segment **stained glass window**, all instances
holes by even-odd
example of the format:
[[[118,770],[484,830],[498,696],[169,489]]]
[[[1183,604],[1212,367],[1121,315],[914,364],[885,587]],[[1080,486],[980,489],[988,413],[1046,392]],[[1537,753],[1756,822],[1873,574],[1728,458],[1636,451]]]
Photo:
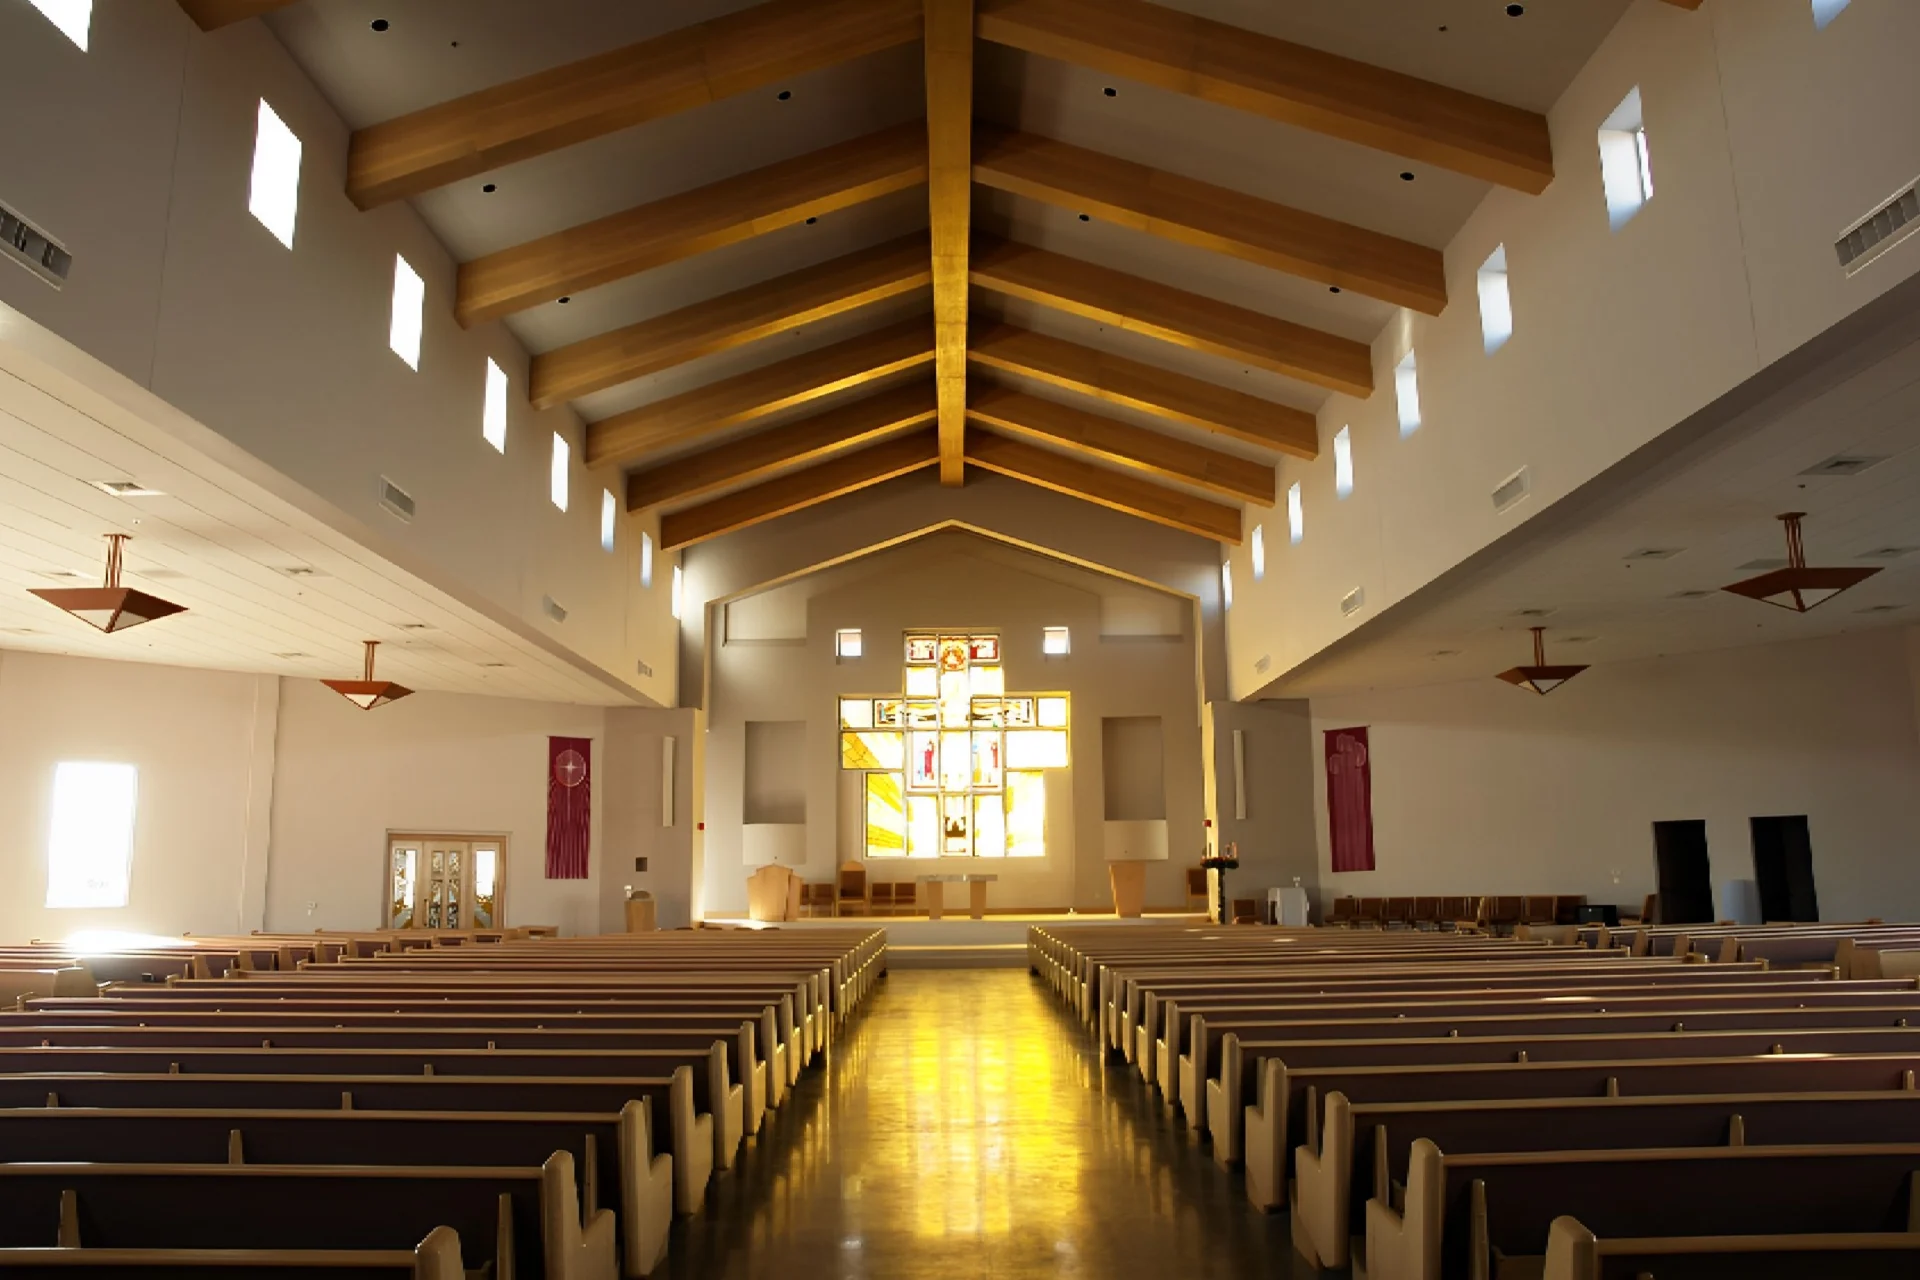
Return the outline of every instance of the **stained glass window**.
[[[1007,694],[998,635],[911,634],[905,637],[903,694],[839,699],[843,769],[862,772],[866,857],[1039,857],[1045,854],[1045,770],[1069,766],[1069,700],[1066,694]]]

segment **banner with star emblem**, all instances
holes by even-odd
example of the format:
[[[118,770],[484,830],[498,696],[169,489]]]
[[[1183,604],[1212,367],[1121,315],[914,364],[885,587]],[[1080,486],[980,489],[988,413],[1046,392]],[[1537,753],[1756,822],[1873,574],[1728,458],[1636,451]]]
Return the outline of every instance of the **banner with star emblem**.
[[[584,879],[588,877],[591,801],[591,738],[549,737],[549,758],[546,875],[547,879]]]
[[[1326,794],[1331,852],[1331,869],[1335,872],[1375,870],[1375,861],[1370,788],[1370,758],[1367,726],[1325,731]]]

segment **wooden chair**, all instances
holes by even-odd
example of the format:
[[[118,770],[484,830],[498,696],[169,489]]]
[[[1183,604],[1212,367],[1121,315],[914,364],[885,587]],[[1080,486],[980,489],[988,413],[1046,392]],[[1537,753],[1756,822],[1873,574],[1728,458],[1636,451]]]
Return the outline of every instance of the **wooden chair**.
[[[1232,902],[1232,923],[1238,925],[1255,925],[1261,923],[1258,900],[1251,898],[1234,898]]]
[[[1413,924],[1414,899],[1409,897],[1391,897],[1385,900],[1381,918],[1383,927],[1391,929],[1402,929],[1411,928]]]
[[[808,916],[817,916],[823,912],[832,913],[835,903],[835,885],[827,882],[807,882],[802,885],[801,894],[802,908]]]
[[[842,864],[839,870],[836,887],[835,914],[842,915],[857,907],[859,914],[869,914],[871,910],[867,874],[863,862],[849,861]]]
[[[893,887],[893,903],[897,914],[918,915],[918,885],[916,881],[908,880],[896,882]]]
[[[1556,923],[1557,899],[1550,895],[1533,895],[1523,898],[1520,923],[1531,925],[1550,925]]]
[[[1517,896],[1497,896],[1483,900],[1483,921],[1488,930],[1496,935],[1510,935],[1514,926],[1521,922],[1525,900]]]
[[[872,915],[884,915],[891,914],[894,900],[893,895],[895,886],[892,882],[876,881],[869,885],[869,908]]]
[[[1360,898],[1354,921],[1356,926],[1366,928],[1382,928],[1386,900],[1382,898]]]
[[[1411,923],[1416,930],[1427,931],[1439,930],[1443,918],[1441,906],[1443,899],[1436,897],[1416,897],[1413,901]]]
[[[1209,893],[1207,872],[1204,867],[1194,866],[1186,869],[1186,893],[1188,910],[1206,911],[1209,905]]]
[[[1354,897],[1346,896],[1335,899],[1326,922],[1329,927],[1351,927],[1357,914],[1358,902]]]

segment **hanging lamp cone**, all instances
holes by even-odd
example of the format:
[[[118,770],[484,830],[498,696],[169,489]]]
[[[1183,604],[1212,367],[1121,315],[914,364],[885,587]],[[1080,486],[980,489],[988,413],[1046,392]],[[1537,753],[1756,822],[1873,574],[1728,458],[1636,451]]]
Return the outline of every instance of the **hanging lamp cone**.
[[[1801,527],[1805,512],[1788,512],[1776,517],[1785,524],[1788,555],[1787,567],[1769,572],[1726,586],[1722,590],[1800,613],[1805,613],[1853,586],[1880,572],[1879,568],[1835,568],[1809,567],[1806,562]]]
[[[1536,626],[1531,628],[1533,640],[1534,663],[1513,668],[1499,673],[1498,678],[1509,683],[1544,696],[1588,668],[1585,664],[1548,665],[1544,654],[1543,627]]]
[[[392,681],[374,679],[375,652],[380,642],[375,640],[366,640],[364,676],[361,680],[323,680],[324,684],[364,710],[371,710],[407,696],[413,691]]]
[[[116,533],[107,535],[109,549],[103,585],[99,587],[31,589],[29,593],[48,602],[106,633],[122,631],[149,621],[185,611],[185,607],[120,584],[124,545],[130,535]]]

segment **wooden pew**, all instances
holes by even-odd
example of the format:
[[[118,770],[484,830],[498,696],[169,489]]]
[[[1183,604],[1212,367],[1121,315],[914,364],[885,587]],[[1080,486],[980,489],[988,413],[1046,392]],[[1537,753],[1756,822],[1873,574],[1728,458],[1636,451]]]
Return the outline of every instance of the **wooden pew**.
[[[1783,1145],[1920,1141],[1920,1092],[1905,1090],[1842,1093],[1716,1094],[1625,1097],[1450,1099],[1443,1102],[1353,1104],[1338,1090],[1327,1096],[1317,1151],[1310,1143],[1296,1149],[1291,1207],[1294,1240],[1302,1255],[1322,1267],[1347,1266],[1349,1236],[1364,1229],[1363,1205],[1370,1196],[1389,1204],[1396,1171],[1402,1185],[1414,1140],[1426,1139],[1448,1153],[1736,1145]]]
[[[1542,1280],[1641,1280],[1652,1275],[1662,1280],[1799,1280],[1811,1276],[1843,1276],[1851,1280],[1909,1280],[1920,1273],[1920,1234],[1905,1232],[1678,1236],[1601,1239],[1573,1217],[1562,1216],[1550,1225]]]
[[[194,1249],[30,1248],[0,1249],[0,1273],[12,1280],[64,1280],[78,1273],[118,1280],[202,1280],[211,1275],[227,1280],[467,1280],[457,1233],[445,1226],[436,1228],[413,1249],[373,1250]]]
[[[1733,1235],[1914,1232],[1919,1227],[1910,1186],[1920,1165],[1920,1144],[1893,1144],[1448,1154],[1423,1139],[1414,1145],[1403,1211],[1374,1199],[1366,1209],[1366,1263],[1371,1280],[1439,1280],[1497,1275],[1503,1259],[1544,1258],[1553,1219],[1574,1216],[1599,1234],[1619,1236]]]
[[[583,1224],[571,1156],[557,1151],[540,1167],[318,1166],[253,1166],[218,1164],[0,1164],[0,1248],[239,1249],[395,1249],[443,1224],[454,1228],[467,1250],[478,1253],[489,1242],[494,1275],[553,1280],[616,1280],[614,1214],[602,1209]]]
[[[626,1276],[646,1276],[664,1255],[675,1200],[672,1157],[653,1154],[650,1106],[645,1099],[629,1101],[617,1114],[526,1112],[111,1108],[48,1107],[0,1109],[0,1149],[13,1162],[164,1163],[275,1165],[407,1165],[429,1152],[436,1163],[467,1166],[539,1166],[556,1150],[569,1153],[581,1178],[580,1197],[589,1218],[602,1207],[602,1189],[615,1200]]]

